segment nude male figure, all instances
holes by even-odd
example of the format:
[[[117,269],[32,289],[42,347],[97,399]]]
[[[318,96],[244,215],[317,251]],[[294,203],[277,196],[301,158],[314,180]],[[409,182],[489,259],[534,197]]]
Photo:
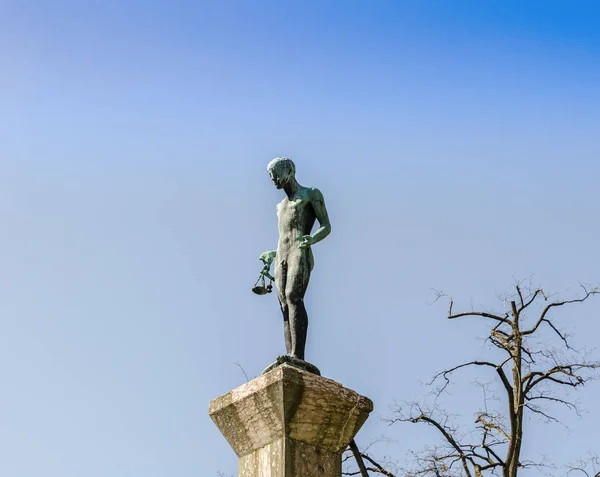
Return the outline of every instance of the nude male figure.
[[[286,196],[277,206],[279,237],[277,250],[264,252],[259,258],[268,265],[275,261],[274,277],[279,301],[284,320],[284,334],[286,348],[288,355],[304,360],[308,318],[304,303],[304,298],[314,264],[311,246],[322,240],[330,234],[331,228],[322,193],[318,189],[301,186],[295,179],[295,165],[291,159],[280,157],[272,160],[267,166],[267,170],[275,186],[285,192]],[[312,236],[311,231],[317,219],[320,226]]]

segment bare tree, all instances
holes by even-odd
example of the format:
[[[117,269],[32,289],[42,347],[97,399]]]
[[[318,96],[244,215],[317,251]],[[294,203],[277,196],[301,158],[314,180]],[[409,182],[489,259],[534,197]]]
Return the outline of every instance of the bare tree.
[[[501,411],[484,410],[476,413],[473,430],[461,432],[454,416],[447,413],[436,404],[426,405],[414,402],[398,405],[389,423],[404,422],[427,424],[437,431],[442,444],[412,453],[414,461],[409,470],[402,472],[407,477],[427,476],[446,477],[481,477],[488,475],[516,477],[521,468],[544,466],[548,463],[528,461],[521,457],[524,431],[524,418],[528,415],[536,415],[546,421],[559,422],[551,410],[557,405],[579,413],[578,404],[567,397],[563,390],[577,388],[597,376],[596,371],[600,366],[600,362],[589,360],[586,352],[572,348],[569,334],[562,331],[554,316],[561,307],[582,302],[599,293],[600,289],[583,287],[581,296],[567,300],[554,300],[541,290],[517,283],[513,294],[503,297],[508,311],[501,313],[482,311],[453,312],[453,299],[448,295],[437,291],[436,301],[446,296],[449,300],[448,320],[472,317],[482,320],[489,325],[486,341],[498,352],[493,359],[478,359],[453,366],[435,375],[429,384],[433,387],[435,398],[445,392],[454,373],[469,368],[488,370],[500,390]],[[571,475],[597,476],[596,459],[586,464],[583,461],[568,468]],[[373,464],[368,471],[394,477],[364,452],[362,457]],[[545,329],[558,345],[538,341]],[[481,384],[486,391],[487,384]]]

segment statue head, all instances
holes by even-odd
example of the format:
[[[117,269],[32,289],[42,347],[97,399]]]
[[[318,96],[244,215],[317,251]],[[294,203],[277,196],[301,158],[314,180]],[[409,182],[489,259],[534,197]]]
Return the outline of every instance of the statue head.
[[[267,169],[270,177],[274,184],[278,189],[282,189],[290,180],[295,178],[295,164],[291,159],[284,157],[278,157],[269,162]]]

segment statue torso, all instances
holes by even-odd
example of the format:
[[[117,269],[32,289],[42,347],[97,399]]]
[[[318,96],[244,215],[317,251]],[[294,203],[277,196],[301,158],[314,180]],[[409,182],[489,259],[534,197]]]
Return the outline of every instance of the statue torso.
[[[279,232],[278,255],[287,255],[290,251],[300,250],[297,246],[297,242],[299,238],[310,233],[315,222],[316,216],[310,200],[311,189],[302,186],[291,200],[286,197],[277,207],[278,223]]]

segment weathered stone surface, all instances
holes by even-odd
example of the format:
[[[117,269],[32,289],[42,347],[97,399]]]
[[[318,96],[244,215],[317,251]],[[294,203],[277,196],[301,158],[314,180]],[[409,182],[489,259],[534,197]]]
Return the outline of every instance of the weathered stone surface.
[[[281,438],[239,459],[239,477],[332,477],[341,477],[341,453],[323,450],[309,444],[289,438]]]
[[[332,380],[315,375],[289,365],[284,364],[269,372],[212,401],[209,405],[209,414],[239,457],[239,477],[341,477],[341,454],[359,430],[373,408],[372,401]]]
[[[285,475],[284,471],[285,457],[285,438],[281,438],[245,456],[240,457],[238,465],[239,477],[254,477],[258,476],[273,477],[282,477]]]
[[[285,477],[341,477],[342,467],[342,452],[335,452],[324,450],[306,443],[287,438],[285,452],[286,450],[286,470]]]

